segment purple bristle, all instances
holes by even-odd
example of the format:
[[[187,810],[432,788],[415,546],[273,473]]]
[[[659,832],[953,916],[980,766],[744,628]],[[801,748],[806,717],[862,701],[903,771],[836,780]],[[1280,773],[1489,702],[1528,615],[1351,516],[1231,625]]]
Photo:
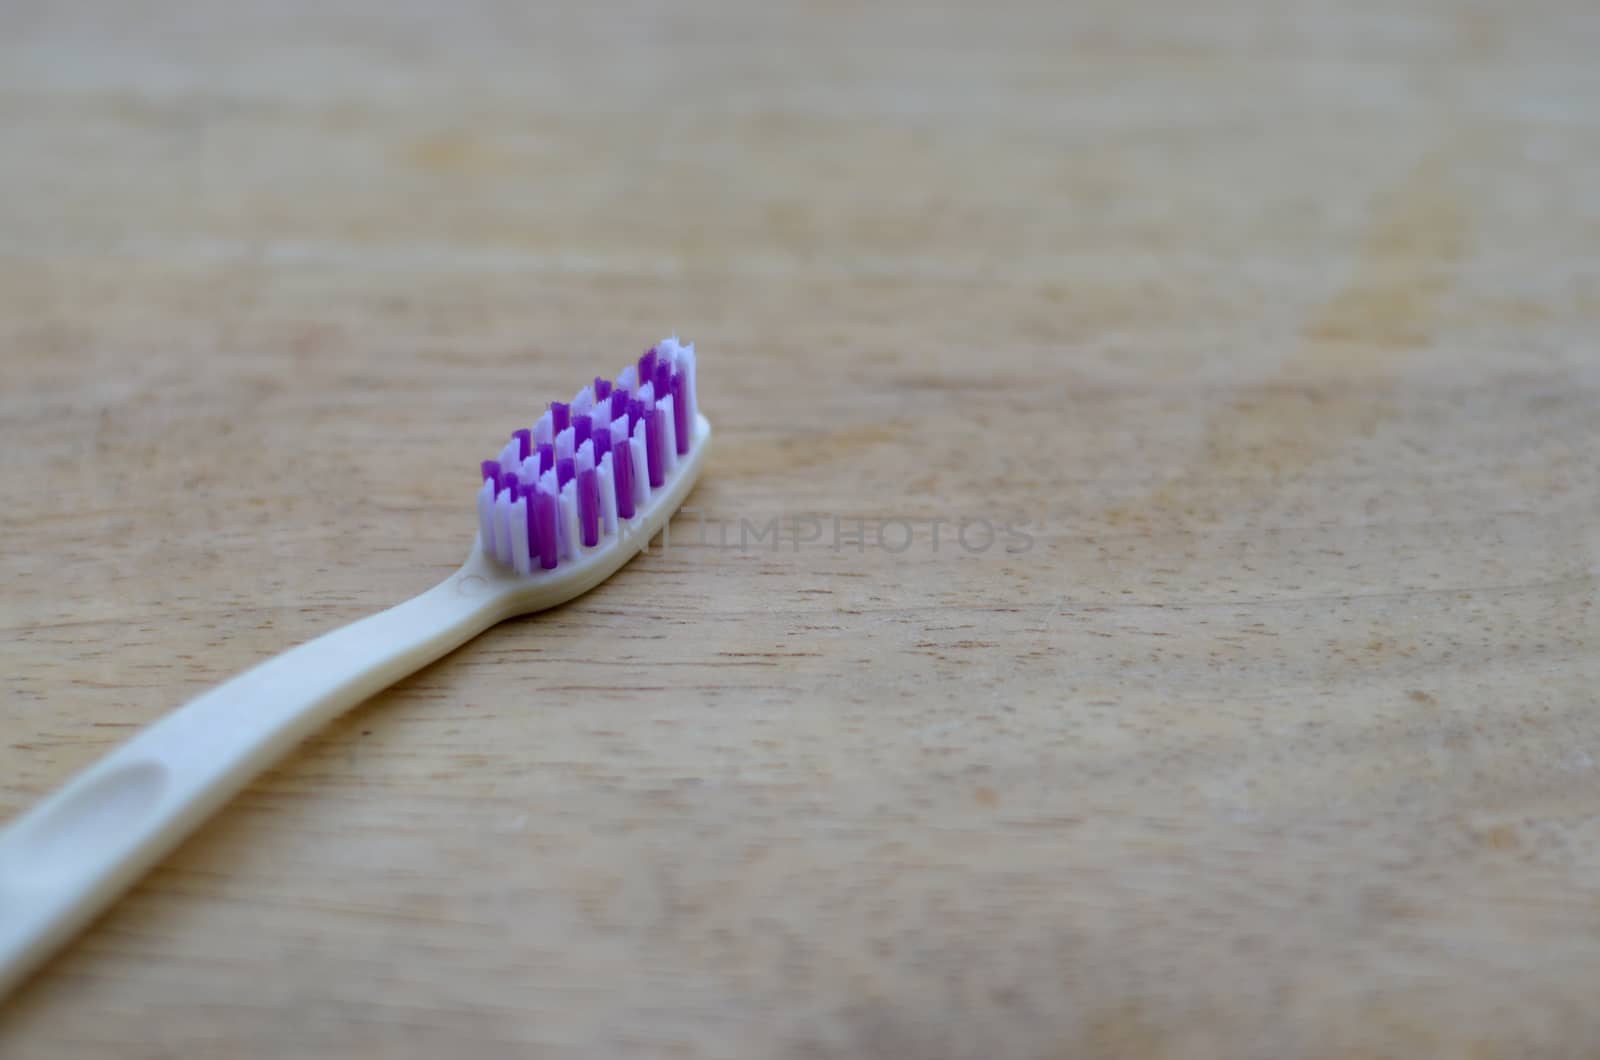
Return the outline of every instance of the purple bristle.
[[[656,348],[651,346],[638,360],[638,381],[640,388],[655,379],[655,371],[658,355]]]
[[[635,398],[628,401],[626,411],[628,418],[628,429],[630,437],[639,421],[644,414],[644,407],[643,402]]]
[[[582,543],[586,547],[592,547],[598,544],[600,504],[599,482],[597,473],[592,467],[582,472],[578,477],[577,489],[578,513]]]
[[[574,431],[574,449],[581,449],[582,445],[591,437],[592,421],[586,417],[578,419],[573,425]]]
[[[537,505],[537,491],[533,488],[526,488],[525,518],[529,553],[536,564],[540,555],[540,548],[536,513]]]
[[[519,458],[524,460],[531,454],[532,437],[532,433],[530,429],[521,429],[513,432],[512,437],[518,441],[519,445]]]
[[[556,496],[552,493],[541,491],[535,494],[535,502],[540,561],[541,568],[547,570],[553,569],[558,565],[559,545],[557,523],[559,506]]]
[[[631,396],[627,389],[619,387],[612,392],[610,399],[611,404],[610,419],[614,421],[625,414],[627,410],[627,406]]]
[[[538,447],[539,467],[539,472],[541,475],[553,468],[554,464],[554,449],[553,444],[543,444]]]
[[[673,371],[670,382],[670,394],[673,400],[673,405],[676,451],[681,456],[688,452],[690,445],[690,434],[692,427],[689,421],[689,411],[686,399],[686,374],[681,371]]]
[[[564,488],[566,484],[574,478],[575,472],[575,461],[571,458],[564,458],[556,461],[557,484],[559,488]]]
[[[665,427],[664,410],[657,408],[644,417],[646,432],[646,459],[649,482],[652,489],[661,487],[664,482],[664,467],[663,438]]]
[[[595,461],[597,465],[606,454],[611,451],[611,436],[609,430],[603,429],[593,435],[594,451]]]
[[[670,393],[672,366],[665,360],[659,360],[656,365],[653,380],[654,393],[658,401]]]
[[[498,461],[494,460],[486,460],[481,463],[481,474],[483,479],[492,482],[498,483],[500,476],[500,466]]]
[[[619,442],[613,464],[613,478],[616,496],[618,517],[624,519],[631,519],[635,513],[633,490],[633,464],[629,445],[625,442]]]
[[[508,473],[502,481],[502,485],[509,493],[509,500],[513,503],[519,499],[520,493],[520,486],[517,478],[513,475]]]
[[[550,408],[552,419],[553,433],[558,434],[570,425],[570,406],[560,402],[552,402]]]
[[[594,391],[596,403],[606,400],[612,391],[612,382],[600,377],[596,377],[594,381]]]

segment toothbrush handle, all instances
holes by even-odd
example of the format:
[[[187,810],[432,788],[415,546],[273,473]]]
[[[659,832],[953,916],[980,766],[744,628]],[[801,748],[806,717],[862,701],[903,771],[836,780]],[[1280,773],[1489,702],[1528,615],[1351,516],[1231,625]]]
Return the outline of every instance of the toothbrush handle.
[[[467,564],[440,585],[400,605],[335,630],[265,662],[189,702],[102,758],[0,832],[0,999],[228,799],[310,733],[350,707],[450,651],[507,615],[494,573],[476,551]]]

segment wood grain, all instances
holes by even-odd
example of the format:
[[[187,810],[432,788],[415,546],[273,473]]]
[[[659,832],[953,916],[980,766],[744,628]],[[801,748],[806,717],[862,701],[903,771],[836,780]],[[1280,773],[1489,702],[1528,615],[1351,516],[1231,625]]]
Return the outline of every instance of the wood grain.
[[[1600,614],[1600,414],[1600,30],[1589,4],[1108,2],[535,5],[323,3],[179,5],[32,2],[0,11],[1,584],[0,813],[8,817],[165,710],[265,656],[431,586],[466,553],[474,464],[542,404],[673,328],[697,340],[719,450],[672,543],[561,611],[506,624],[336,723],[241,797],[0,1010],[0,1056],[20,1057],[1572,1057],[1600,1055]],[[1023,527],[980,550],[979,518]],[[738,539],[780,517],[781,547]]]

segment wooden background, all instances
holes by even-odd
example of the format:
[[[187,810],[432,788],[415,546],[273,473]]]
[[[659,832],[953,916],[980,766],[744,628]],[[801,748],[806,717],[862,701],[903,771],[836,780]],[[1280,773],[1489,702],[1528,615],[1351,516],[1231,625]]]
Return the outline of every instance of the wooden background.
[[[1084,2],[535,5],[472,3],[125,4],[11,0],[0,13],[0,586],[0,816],[10,816],[158,714],[263,657],[431,586],[467,552],[476,464],[545,403],[674,329],[697,341],[718,450],[692,504],[733,531],[728,548],[688,531],[571,607],[503,625],[326,730],[235,802],[0,1010],[0,1056],[21,1058],[286,1057],[1592,1057],[1600,1054],[1600,473],[1600,28],[1592,2]],[[737,548],[737,526],[783,515],[918,521],[905,551],[828,545]],[[978,518],[1028,520],[1032,548],[960,548],[950,528]]]

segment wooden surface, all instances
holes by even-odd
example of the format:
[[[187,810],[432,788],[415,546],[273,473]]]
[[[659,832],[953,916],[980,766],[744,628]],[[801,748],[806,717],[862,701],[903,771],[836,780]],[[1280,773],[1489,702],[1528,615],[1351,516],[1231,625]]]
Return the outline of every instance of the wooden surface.
[[[1302,3],[656,4],[611,8],[457,4],[66,5],[35,0],[0,12],[0,462],[5,548],[0,553],[0,815],[10,816],[143,724],[257,660],[433,585],[466,554],[475,464],[543,404],[673,328],[697,340],[718,449],[692,504],[712,519],[560,612],[508,623],[333,725],[238,799],[0,1011],[0,1056],[60,1057],[1591,1057],[1600,1054],[1600,613],[1600,411],[1600,32],[1592,4]],[[834,519],[917,520],[911,548],[830,547]],[[821,542],[738,548],[738,527],[785,515],[822,520]],[[1028,521],[1031,549],[963,549],[951,528],[978,517]]]

